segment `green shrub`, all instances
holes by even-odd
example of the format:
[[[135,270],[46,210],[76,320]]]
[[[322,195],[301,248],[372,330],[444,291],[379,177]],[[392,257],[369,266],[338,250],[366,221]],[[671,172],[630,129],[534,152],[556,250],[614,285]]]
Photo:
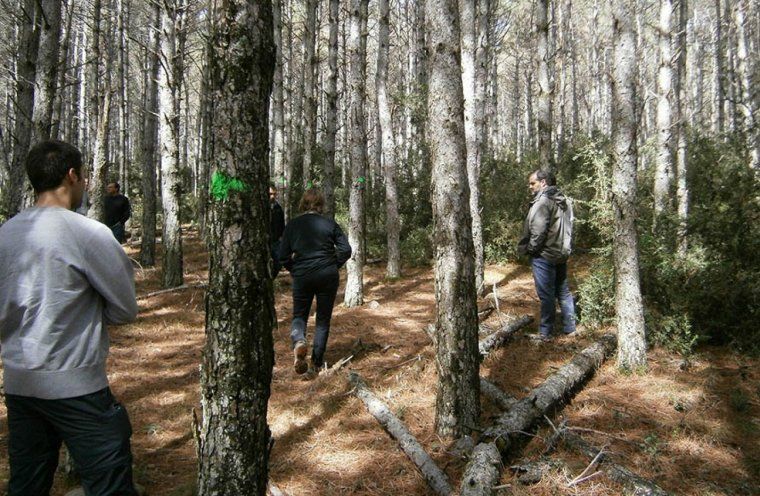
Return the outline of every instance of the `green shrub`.
[[[402,238],[400,247],[402,259],[405,263],[414,266],[428,265],[432,259],[433,255],[432,238],[432,227],[421,227],[410,231]]]

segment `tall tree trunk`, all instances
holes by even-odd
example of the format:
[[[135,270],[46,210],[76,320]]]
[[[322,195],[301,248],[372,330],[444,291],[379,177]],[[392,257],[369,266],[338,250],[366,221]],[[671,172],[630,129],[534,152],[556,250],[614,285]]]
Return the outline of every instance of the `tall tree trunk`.
[[[552,129],[552,107],[553,89],[549,74],[549,28],[548,14],[549,6],[549,0],[538,0],[535,21],[535,27],[537,34],[537,49],[536,53],[538,66],[537,81],[539,90],[537,115],[538,127],[538,147],[540,168],[554,169],[551,137]]]
[[[159,135],[161,162],[161,184],[163,212],[163,226],[162,235],[163,253],[162,276],[163,286],[167,288],[183,285],[183,266],[182,235],[180,216],[182,187],[180,173],[179,149],[180,93],[183,76],[183,55],[180,49],[183,28],[184,7],[183,0],[165,0],[162,12],[161,58],[163,70],[160,71],[159,88]]]
[[[303,55],[304,53],[303,66],[304,108],[304,145],[302,182],[305,190],[311,184],[313,163],[315,148],[317,109],[316,86],[315,77],[318,66],[318,60],[316,56],[316,21],[318,0],[306,0],[306,22],[304,30]]]
[[[284,77],[283,72],[284,68],[282,26],[282,0],[273,0],[274,41],[276,49],[276,62],[274,78],[272,105],[272,114],[273,120],[272,133],[274,134],[272,154],[273,160],[273,168],[275,185],[280,189],[284,188],[285,170],[285,145],[284,98],[283,87]]]
[[[657,226],[659,216],[665,213],[670,203],[670,180],[673,169],[671,106],[673,73],[672,69],[671,38],[671,19],[673,11],[673,5],[672,0],[660,0],[660,7],[658,33],[659,55],[660,59],[657,82],[658,99],[657,106],[657,152],[654,188],[654,222]]]
[[[714,57],[715,63],[714,74],[713,117],[713,133],[722,134],[724,130],[725,116],[724,108],[725,94],[725,79],[724,48],[721,6],[721,0],[715,0],[715,14],[716,22],[715,26]]]
[[[274,359],[272,329],[276,324],[272,280],[270,274],[268,174],[268,111],[275,61],[271,2],[267,0],[232,0],[215,5],[211,13],[213,51],[211,76],[215,107],[213,133],[215,181],[221,185],[231,178],[241,180],[243,187],[230,191],[220,188],[211,203],[209,222],[209,284],[206,300],[206,340],[201,369],[201,401],[203,416],[198,435],[198,492],[200,496],[247,495],[265,496],[266,492],[271,433],[267,424],[267,410]]]
[[[88,98],[90,106],[88,110],[88,117],[90,121],[90,136],[94,138],[92,143],[93,153],[92,161],[93,167],[89,182],[88,197],[91,203],[88,213],[88,217],[105,223],[104,196],[108,179],[108,142],[110,135],[111,81],[110,75],[112,62],[110,50],[105,50],[104,73],[104,86],[101,92],[100,85],[101,43],[102,31],[101,24],[103,16],[101,0],[95,0],[93,4],[93,13],[88,52],[90,56],[88,76]]]
[[[479,185],[482,150],[482,137],[484,130],[483,124],[485,72],[485,48],[481,42],[481,15],[476,7],[476,0],[459,0],[459,11],[461,26],[461,72],[464,100],[464,124],[466,144],[466,159],[468,184],[470,192],[469,203],[472,221],[472,235],[475,259],[475,285],[478,291],[482,291],[483,287],[484,262],[482,225],[479,201]]]
[[[352,0],[350,13],[351,17],[348,47],[350,62],[349,88],[350,92],[351,156],[351,180],[349,202],[349,216],[348,239],[353,251],[351,257],[347,263],[347,277],[344,302],[347,307],[355,307],[363,304],[363,273],[365,250],[365,226],[364,205],[367,182],[366,178],[367,158],[364,108],[365,90],[364,66],[366,57],[365,46],[362,42],[362,24],[368,10],[368,0]]]
[[[34,130],[34,142],[50,139],[54,104],[56,92],[57,74],[59,66],[59,56],[61,29],[61,16],[62,4],[61,0],[40,0],[37,5],[41,19],[41,25],[36,77],[36,86],[34,96],[33,122]]]
[[[646,366],[646,347],[644,317],[640,286],[638,240],[635,222],[637,217],[636,207],[637,195],[636,170],[637,166],[637,116],[636,69],[635,36],[631,24],[634,15],[630,0],[613,0],[613,46],[614,52],[612,117],[613,115],[612,138],[614,158],[612,177],[612,200],[614,215],[613,253],[615,273],[615,301],[618,331],[618,367],[625,370],[637,370]]]
[[[380,0],[379,8],[380,12],[378,43],[378,51],[376,85],[377,93],[377,110],[382,142],[381,148],[384,166],[387,244],[388,260],[386,268],[386,275],[390,278],[397,278],[401,276],[400,263],[400,231],[398,197],[396,178],[397,157],[393,132],[391,112],[387,92],[389,45],[390,6],[388,0]]]
[[[436,431],[438,435],[458,437],[471,432],[472,426],[477,425],[480,412],[478,334],[474,264],[468,185],[467,179],[462,80],[460,69],[460,32],[456,0],[425,0],[425,13],[430,63],[429,96],[427,102],[429,121],[429,144],[432,166],[432,183],[433,229],[435,241],[435,285],[436,305],[435,342],[438,379],[436,398]]]
[[[678,217],[677,242],[678,251],[681,256],[685,256],[688,249],[687,225],[689,213],[689,192],[687,179],[688,169],[687,155],[686,116],[688,77],[686,64],[688,52],[687,35],[690,22],[688,0],[679,0],[679,33],[677,37],[678,45],[676,98],[676,109],[678,122],[677,127],[677,160],[676,164],[677,190],[676,196]]]
[[[64,97],[66,85],[68,68],[75,67],[73,60],[75,59],[75,50],[71,50],[72,44],[74,9],[73,1],[67,4],[65,33],[62,40],[58,65],[57,78],[56,86],[58,89],[55,100],[50,135],[51,139],[61,139],[62,127],[61,122],[64,118],[64,103],[76,104],[76,98],[74,97],[77,86],[76,84],[72,85],[68,99]],[[72,116],[73,112],[67,116],[67,120],[73,120]],[[68,135],[63,141],[70,141]]]
[[[755,103],[757,97],[753,97],[753,87],[751,80],[751,67],[749,62],[747,30],[745,24],[746,0],[737,0],[734,11],[737,42],[736,53],[738,77],[741,90],[740,107],[743,119],[743,131],[746,136],[748,150],[750,151],[750,166],[755,169],[760,169],[760,125],[756,125],[757,118],[755,117],[757,109]],[[754,92],[756,95],[758,89],[754,88]]]
[[[156,2],[153,6],[153,17],[147,44],[148,48],[147,67],[149,75],[145,89],[146,95],[146,105],[143,116],[144,124],[141,138],[142,166],[142,231],[140,256],[141,264],[145,266],[155,266],[156,224],[156,209],[157,205],[156,192],[156,144],[158,137],[158,101],[159,81],[161,66],[160,56],[161,44],[161,6]]]
[[[5,199],[6,203],[4,215],[6,219],[12,217],[22,209],[26,180],[26,176],[24,164],[30,145],[32,137],[32,116],[34,105],[34,85],[37,69],[37,57],[39,48],[41,19],[34,0],[22,0],[22,12],[19,15],[19,39],[16,63],[16,90],[15,123],[12,137],[13,141],[13,150]]]
[[[330,218],[334,218],[335,208],[335,176],[338,109],[338,45],[340,0],[329,0],[329,30],[328,61],[329,73],[327,82],[326,99],[324,146],[325,156],[324,175],[322,187],[325,199],[325,215]]]
[[[129,152],[129,114],[128,110],[129,104],[128,98],[129,56],[128,34],[129,29],[128,22],[129,0],[117,0],[117,20],[118,24],[116,36],[118,37],[118,79],[119,102],[118,117],[119,121],[118,152],[119,179],[123,191],[129,194],[130,188],[130,180],[128,170],[130,161]]]

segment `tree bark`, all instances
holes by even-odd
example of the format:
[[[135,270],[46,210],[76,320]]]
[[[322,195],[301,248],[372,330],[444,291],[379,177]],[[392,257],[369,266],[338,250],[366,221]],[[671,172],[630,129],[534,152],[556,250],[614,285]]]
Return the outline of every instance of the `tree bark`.
[[[524,315],[518,319],[514,320],[481,341],[478,346],[481,359],[484,359],[492,351],[500,347],[518,331],[533,321],[533,317],[529,315]]]
[[[335,207],[335,181],[336,149],[338,114],[338,78],[339,74],[338,67],[338,45],[340,0],[329,0],[329,29],[328,62],[329,72],[326,93],[325,127],[324,144],[325,157],[324,170],[324,175],[322,187],[325,199],[325,215],[334,219]]]
[[[549,0],[538,0],[535,21],[535,27],[537,34],[537,49],[536,53],[538,69],[537,74],[537,82],[539,87],[537,116],[538,126],[538,141],[539,163],[541,168],[554,169],[554,164],[551,139],[552,127],[552,100],[554,90],[551,83],[549,73],[549,23],[548,18]]]
[[[7,220],[22,209],[26,180],[26,176],[24,163],[31,143],[32,135],[32,116],[34,105],[34,83],[36,78],[38,53],[40,36],[40,16],[34,0],[22,0],[22,10],[18,17],[19,31],[19,41],[16,59],[16,86],[15,123],[12,136],[13,144],[13,150],[9,173],[9,178],[5,195],[5,208],[4,216]]]
[[[142,159],[141,157],[142,175],[141,181],[142,189],[142,230],[140,256],[141,264],[149,267],[155,265],[156,225],[156,144],[158,137],[158,87],[161,67],[159,55],[161,44],[161,7],[157,2],[153,7],[153,16],[151,30],[148,40],[148,67],[149,75],[145,89],[146,95],[146,107],[143,116],[144,122],[141,143]]]
[[[453,492],[447,476],[435,463],[415,438],[398,418],[391,411],[388,406],[369,390],[365,382],[358,374],[351,372],[347,378],[354,388],[355,395],[363,401],[368,410],[391,436],[398,441],[401,449],[416,465],[433,491],[438,495],[447,496]]]
[[[680,256],[686,256],[688,248],[688,236],[687,227],[689,212],[690,195],[687,178],[688,172],[687,151],[687,99],[689,78],[687,72],[688,41],[687,34],[689,30],[690,20],[688,0],[679,0],[679,22],[677,72],[677,84],[675,93],[677,118],[677,132],[676,191],[678,222],[677,235],[677,248]]]
[[[57,74],[59,66],[59,60],[61,25],[61,16],[62,4],[61,0],[40,0],[36,6],[41,17],[39,47],[37,59],[36,81],[34,97],[33,121],[34,137],[35,142],[50,139],[52,122],[52,117],[56,93]]]
[[[750,167],[760,170],[760,126],[756,124],[757,120],[755,116],[757,110],[756,105],[757,97],[753,95],[753,88],[751,81],[751,69],[748,51],[748,41],[745,17],[746,7],[746,0],[737,0],[734,9],[734,18],[736,30],[737,44],[736,48],[737,70],[740,87],[740,104],[743,120],[743,131],[746,135],[747,147],[750,153]],[[757,95],[757,88],[754,92]]]
[[[724,48],[722,18],[721,7],[721,0],[715,0],[715,31],[714,50],[713,54],[715,63],[713,89],[714,89],[713,102],[713,132],[717,134],[722,134],[724,130],[725,118],[724,104],[725,98],[725,75]]]
[[[347,308],[363,305],[363,272],[365,252],[365,230],[364,205],[365,199],[367,158],[364,110],[365,101],[365,86],[364,69],[366,53],[363,49],[366,45],[362,41],[362,37],[367,35],[361,29],[368,10],[368,0],[351,0],[350,34],[347,48],[350,59],[350,69],[349,80],[350,102],[351,146],[350,152],[351,178],[349,201],[349,217],[348,238],[353,252],[347,264],[347,277],[344,302]]]
[[[400,259],[400,237],[399,204],[396,177],[397,158],[390,106],[387,93],[389,43],[390,6],[388,0],[380,0],[379,8],[380,13],[376,86],[377,94],[377,110],[382,142],[382,155],[384,168],[386,216],[387,249],[388,259],[386,269],[386,276],[390,278],[397,278],[401,276]]]
[[[312,171],[315,146],[317,110],[316,85],[315,78],[318,66],[318,61],[315,50],[316,42],[316,30],[317,0],[306,0],[306,21],[304,30],[303,53],[304,122],[304,143],[303,168],[302,178],[304,189],[308,188],[312,181]]]
[[[460,33],[456,0],[425,0],[425,12],[428,55],[430,59],[430,75],[427,107],[429,119],[428,143],[432,166],[432,196],[435,261],[434,265],[436,305],[435,340],[438,381],[436,400],[436,431],[439,435],[458,437],[468,433],[478,422],[480,410],[479,381],[478,328],[473,250],[464,134],[463,95],[459,58],[460,54]]]
[[[615,0],[613,7],[613,18],[614,30],[613,37],[614,53],[612,114],[613,118],[612,141],[613,145],[612,200],[614,215],[613,253],[615,273],[615,303],[618,328],[618,367],[625,370],[638,370],[646,366],[646,348],[644,316],[640,285],[638,239],[636,224],[637,212],[636,208],[637,196],[636,170],[637,166],[637,119],[636,110],[638,103],[635,84],[636,72],[635,38],[631,24],[633,10],[629,0]]]
[[[198,434],[198,489],[200,495],[265,495],[272,436],[267,425],[267,409],[274,360],[272,330],[275,320],[273,285],[269,272],[268,129],[268,109],[273,80],[275,53],[273,38],[271,2],[264,0],[234,0],[217,6],[211,12],[212,66],[210,72],[215,107],[213,133],[214,165],[217,185],[209,216],[209,284],[206,301],[206,343],[203,355],[201,377],[203,419]],[[232,178],[239,180],[242,186],[231,190],[223,186]]]
[[[657,81],[658,100],[657,105],[657,151],[654,188],[654,225],[657,226],[658,218],[667,211],[670,201],[670,179],[673,171],[671,105],[673,72],[672,68],[671,31],[671,19],[673,11],[673,0],[660,0],[660,7],[658,31],[659,54],[660,60]]]
[[[182,187],[180,173],[180,93],[183,77],[183,54],[180,46],[184,28],[184,12],[185,6],[183,0],[165,0],[162,12],[161,31],[161,69],[159,79],[159,135],[161,162],[161,193],[163,212],[162,242],[163,246],[162,283],[165,288],[183,285],[183,265],[182,232],[180,220]]]

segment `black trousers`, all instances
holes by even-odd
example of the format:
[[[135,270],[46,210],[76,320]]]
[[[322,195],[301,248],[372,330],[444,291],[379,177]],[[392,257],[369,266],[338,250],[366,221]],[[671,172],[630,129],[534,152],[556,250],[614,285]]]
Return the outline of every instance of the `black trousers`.
[[[10,478],[8,489],[8,496],[48,496],[52,486],[61,444],[65,443],[72,457],[86,496],[104,496],[109,495],[136,496],[132,480],[132,458],[130,446],[131,426],[126,410],[112,395],[108,387],[94,393],[74,398],[49,400],[6,394],[6,404],[8,413]]]
[[[304,276],[294,277],[292,289],[293,303],[293,318],[291,328],[291,339],[294,344],[301,340],[305,340],[307,322],[313,300],[316,296],[316,325],[312,348],[312,362],[315,367],[322,367],[324,360],[324,355],[329,335],[331,317],[339,283],[338,270],[336,266],[331,266]]]

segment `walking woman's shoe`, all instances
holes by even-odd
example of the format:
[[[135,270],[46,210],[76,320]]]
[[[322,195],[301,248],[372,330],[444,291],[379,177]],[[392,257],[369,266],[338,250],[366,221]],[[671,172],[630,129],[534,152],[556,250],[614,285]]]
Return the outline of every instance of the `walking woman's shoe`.
[[[303,374],[307,372],[308,368],[308,363],[306,359],[307,353],[307,344],[303,341],[298,341],[295,345],[293,350],[294,354],[294,369],[297,374]]]

